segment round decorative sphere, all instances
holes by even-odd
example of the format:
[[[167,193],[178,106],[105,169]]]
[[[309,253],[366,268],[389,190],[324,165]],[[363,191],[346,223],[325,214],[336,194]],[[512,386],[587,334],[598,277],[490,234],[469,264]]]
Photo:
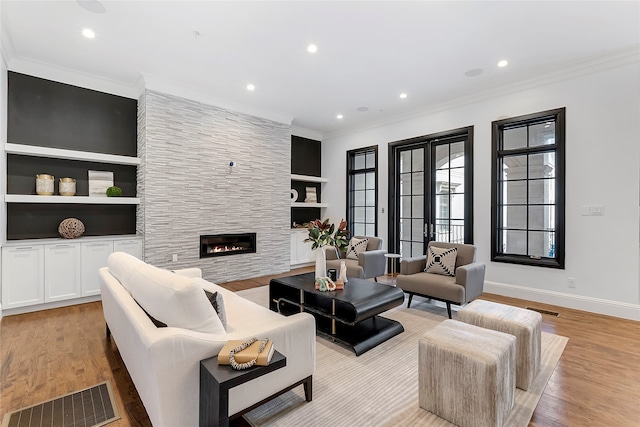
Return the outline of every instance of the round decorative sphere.
[[[85,227],[83,223],[79,219],[75,218],[67,218],[61,222],[58,228],[58,231],[61,237],[69,239],[77,238],[81,236],[85,231]]]

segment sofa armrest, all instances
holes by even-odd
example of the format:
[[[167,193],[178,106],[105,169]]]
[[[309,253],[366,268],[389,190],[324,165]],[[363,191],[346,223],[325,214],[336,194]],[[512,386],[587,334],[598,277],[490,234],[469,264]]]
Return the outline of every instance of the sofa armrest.
[[[426,264],[426,256],[424,255],[422,256],[408,258],[401,260],[400,265],[400,274],[406,275],[415,274],[425,270]]]
[[[196,278],[194,277],[202,278],[202,270],[199,268],[192,267],[194,268],[187,268],[183,269],[173,270],[173,272],[179,275],[191,278]]]
[[[470,301],[481,295],[483,291],[485,272],[485,264],[481,262],[474,262],[458,267],[456,270],[456,283],[465,287],[466,300]]]
[[[385,250],[372,250],[370,251],[365,251],[359,254],[358,259],[358,264],[364,269],[364,277],[368,278],[381,276],[385,274],[386,268],[386,258],[383,256],[388,252]]]

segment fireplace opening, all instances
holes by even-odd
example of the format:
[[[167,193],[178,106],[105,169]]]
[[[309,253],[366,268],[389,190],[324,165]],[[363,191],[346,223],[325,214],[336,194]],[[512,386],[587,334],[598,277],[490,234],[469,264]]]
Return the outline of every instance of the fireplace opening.
[[[256,233],[241,233],[237,234],[200,235],[200,258],[222,256],[256,252]]]

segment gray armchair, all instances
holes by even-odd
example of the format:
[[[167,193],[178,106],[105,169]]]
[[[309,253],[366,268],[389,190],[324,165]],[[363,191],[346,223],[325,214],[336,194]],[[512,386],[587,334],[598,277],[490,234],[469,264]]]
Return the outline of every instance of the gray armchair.
[[[373,278],[377,282],[377,277],[385,274],[386,266],[386,259],[384,256],[387,252],[382,249],[383,240],[377,237],[355,236],[355,238],[362,239],[367,238],[369,240],[365,251],[360,254],[358,260],[346,258],[346,254],[343,252],[338,255],[337,251],[333,248],[325,248],[327,269],[336,269],[339,275],[341,261],[344,260],[347,268],[347,277],[366,279]]]
[[[424,272],[426,265],[426,256],[403,259],[400,264],[400,273],[396,279],[397,286],[410,295],[409,296],[407,307],[410,306],[413,296],[417,295],[446,302],[448,315],[451,319],[451,303],[462,305],[468,303],[482,294],[483,290],[485,270],[484,263],[476,262],[476,247],[472,245],[437,242],[431,241],[428,245],[443,248],[458,248],[457,254],[454,277]]]

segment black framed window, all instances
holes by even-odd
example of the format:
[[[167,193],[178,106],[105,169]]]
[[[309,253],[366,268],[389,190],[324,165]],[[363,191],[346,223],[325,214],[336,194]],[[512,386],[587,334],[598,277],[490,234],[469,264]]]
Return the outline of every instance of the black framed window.
[[[565,241],[564,213],[565,203],[565,108],[551,110],[492,122],[492,261],[515,263],[564,269]]]
[[[348,228],[352,236],[377,236],[377,208],[378,202],[377,183],[378,179],[377,166],[377,145],[353,150],[347,151],[347,218]]]

